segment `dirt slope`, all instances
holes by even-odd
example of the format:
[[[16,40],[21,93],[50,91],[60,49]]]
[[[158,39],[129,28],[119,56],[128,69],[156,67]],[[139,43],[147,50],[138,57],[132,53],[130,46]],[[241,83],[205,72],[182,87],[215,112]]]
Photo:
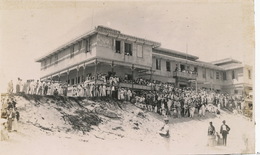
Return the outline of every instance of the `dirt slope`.
[[[124,102],[113,101],[107,98],[90,100],[82,98],[44,97],[38,96],[24,95],[22,96],[16,96],[18,110],[21,112],[20,129],[18,133],[10,133],[10,140],[4,142],[0,142],[0,153],[11,154],[36,154],[126,154],[181,154],[194,153],[198,154],[221,153],[253,153],[254,145],[254,124],[241,116],[230,114],[222,111],[220,119],[213,114],[208,113],[206,118],[200,118],[196,116],[193,118],[170,118],[170,128],[171,138],[167,140],[159,136],[158,131],[163,126],[162,117],[152,112],[146,112],[141,110],[130,103]],[[228,136],[228,147],[221,146],[217,146],[213,148],[206,146],[207,140],[207,132],[208,122],[212,121],[218,131],[224,118],[231,127],[231,132]]]

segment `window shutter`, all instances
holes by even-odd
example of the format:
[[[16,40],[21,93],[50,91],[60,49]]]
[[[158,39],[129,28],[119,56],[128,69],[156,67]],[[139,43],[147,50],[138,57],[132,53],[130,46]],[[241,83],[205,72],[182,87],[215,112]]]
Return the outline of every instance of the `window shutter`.
[[[112,39],[112,50],[115,51],[116,51],[116,40],[114,39]]]
[[[86,53],[90,51],[90,39],[88,39],[90,38],[86,39]]]
[[[121,50],[124,55],[125,53],[124,44],[125,44],[123,40],[121,43]]]

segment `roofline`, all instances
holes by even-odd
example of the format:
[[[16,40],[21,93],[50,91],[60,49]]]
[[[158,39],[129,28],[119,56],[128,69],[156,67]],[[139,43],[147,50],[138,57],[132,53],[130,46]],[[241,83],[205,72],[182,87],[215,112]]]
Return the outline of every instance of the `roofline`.
[[[240,63],[240,64],[243,62],[230,58],[224,58],[226,59],[222,59],[210,62],[211,63],[216,65],[220,64],[231,63],[231,62]]]
[[[189,54],[187,54],[183,52],[178,51],[165,48],[159,47],[153,49],[158,50],[170,53],[177,54],[182,56],[186,56],[192,58],[196,60],[197,59],[199,59],[199,57]]]
[[[47,54],[46,54],[43,56],[35,60],[36,62],[40,62],[44,59],[58,52],[63,49],[64,49],[74,43],[74,42],[82,40],[89,36],[91,36],[95,34],[96,33],[97,33],[95,29],[93,30],[92,30],[78,37],[77,37],[70,41],[64,44],[53,50]]]
[[[146,39],[133,36],[124,34],[117,30],[113,29],[103,26],[98,26],[94,29],[92,30],[64,44],[53,50],[47,54],[35,60],[36,62],[40,62],[44,59],[50,56],[55,54],[61,50],[62,50],[78,41],[80,41],[89,36],[91,36],[97,33],[98,34],[102,34],[109,35],[113,36],[117,38],[119,37],[123,38],[127,38],[128,40],[132,40],[136,42],[139,42],[145,44],[145,43],[149,45],[153,46],[153,48],[161,46],[161,43],[149,40]]]

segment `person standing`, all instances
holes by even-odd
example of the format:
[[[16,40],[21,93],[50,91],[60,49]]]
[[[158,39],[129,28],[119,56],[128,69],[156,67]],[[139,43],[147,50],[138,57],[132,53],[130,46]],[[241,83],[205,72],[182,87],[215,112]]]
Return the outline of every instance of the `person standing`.
[[[215,138],[215,127],[214,127],[212,122],[208,123],[211,125],[208,127],[208,146],[214,146]]]
[[[226,126],[226,121],[224,120],[221,122],[224,124],[221,125],[220,132],[222,134],[223,140],[223,145],[226,146],[227,142],[227,134],[229,134],[230,128],[227,124]]]

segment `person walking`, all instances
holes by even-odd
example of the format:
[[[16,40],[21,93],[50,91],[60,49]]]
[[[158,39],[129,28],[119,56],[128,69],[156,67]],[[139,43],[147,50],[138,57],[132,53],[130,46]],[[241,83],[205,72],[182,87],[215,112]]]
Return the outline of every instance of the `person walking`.
[[[227,124],[226,126],[226,121],[224,120],[221,122],[224,124],[221,125],[220,132],[222,134],[223,140],[223,145],[226,146],[227,144],[227,135],[229,134],[230,128]]]

